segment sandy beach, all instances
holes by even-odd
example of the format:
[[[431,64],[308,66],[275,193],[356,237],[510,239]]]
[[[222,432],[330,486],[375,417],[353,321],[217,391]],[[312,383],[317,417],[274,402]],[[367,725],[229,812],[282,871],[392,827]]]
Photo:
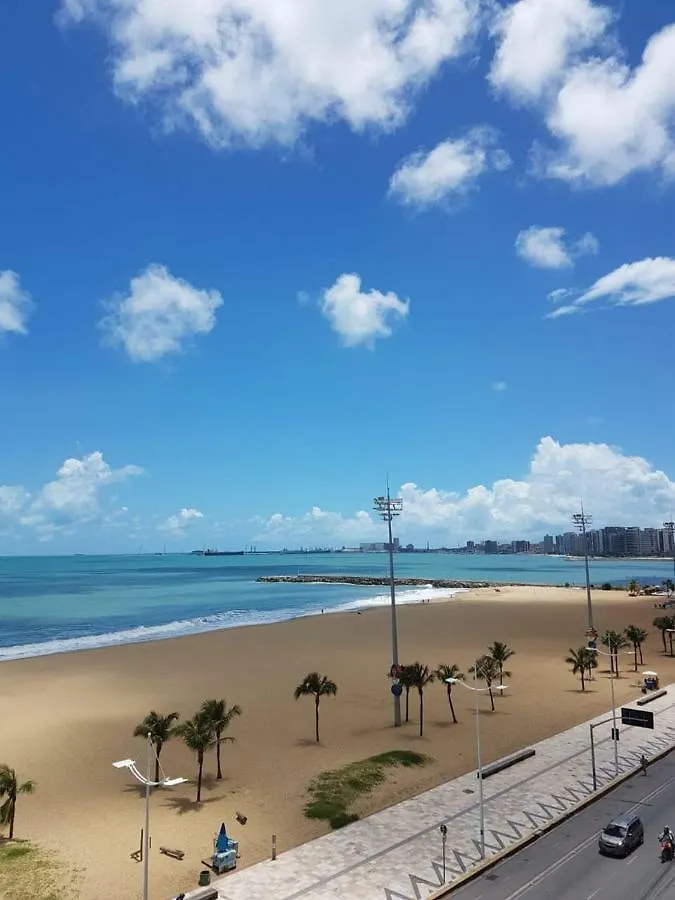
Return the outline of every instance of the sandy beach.
[[[208,754],[203,803],[194,804],[196,761],[178,739],[167,743],[161,759],[168,774],[189,776],[191,784],[155,793],[152,804],[151,898],[165,900],[193,887],[221,820],[241,843],[241,867],[268,857],[273,832],[277,834],[280,852],[325,832],[328,827],[303,817],[306,789],[315,774],[386,750],[405,748],[428,753],[435,761],[421,770],[396,770],[356,811],[368,814],[474,768],[473,695],[457,687],[453,695],[460,724],[451,724],[444,686],[432,684],[425,693],[425,736],[417,736],[417,699],[411,695],[411,723],[395,730],[391,724],[389,609],[383,608],[357,613],[317,616],[278,624],[228,630],[183,638],[2,663],[0,759],[17,768],[19,777],[37,780],[37,793],[18,801],[16,837],[33,839],[82,871],[78,879],[82,898],[140,897],[141,866],[129,857],[138,846],[143,814],[142,798],[131,777],[111,766],[113,760],[130,757],[143,761],[143,742],[131,733],[150,709],[190,717],[205,698],[222,697],[243,707],[230,732],[237,742],[223,746],[223,781],[215,781],[215,754]],[[514,650],[508,696],[497,700],[497,712],[482,716],[484,753],[487,762],[579,722],[609,707],[609,682],[602,674],[583,695],[564,661],[568,649],[584,643],[586,592],[574,588],[505,587],[468,592],[448,601],[398,608],[401,662],[457,663],[464,672],[494,639],[506,642]],[[645,665],[658,671],[665,682],[675,680],[675,660],[663,657],[661,639],[650,623],[658,612],[651,597],[630,598],[626,593],[595,591],[596,628],[621,630],[630,623],[646,628]],[[321,744],[313,741],[313,705],[310,699],[293,700],[293,689],[311,669],[324,673],[338,684],[338,695],[321,702]],[[637,696],[630,657],[626,656],[617,701]],[[186,851],[182,862],[159,855],[160,845]],[[236,810],[249,817],[244,827],[235,823]]]

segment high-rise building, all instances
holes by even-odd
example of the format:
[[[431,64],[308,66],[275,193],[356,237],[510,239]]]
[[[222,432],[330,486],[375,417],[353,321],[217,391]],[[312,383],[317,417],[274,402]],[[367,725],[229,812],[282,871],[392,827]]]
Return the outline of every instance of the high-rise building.
[[[554,541],[553,536],[547,534],[544,537],[542,547],[544,553],[549,555],[554,553],[555,549]]]

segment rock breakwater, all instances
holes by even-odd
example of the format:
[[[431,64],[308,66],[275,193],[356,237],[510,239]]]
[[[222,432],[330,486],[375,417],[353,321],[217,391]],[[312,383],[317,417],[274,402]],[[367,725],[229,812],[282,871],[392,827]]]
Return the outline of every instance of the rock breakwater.
[[[391,583],[389,577],[343,575],[337,574],[299,574],[297,575],[273,575],[259,576],[255,581],[267,583],[308,583],[345,584],[359,586],[387,586]],[[469,589],[491,587],[497,586],[496,583],[481,581],[463,581],[444,579],[397,577],[394,582],[398,586],[407,586],[414,587],[429,586],[435,588],[462,589]]]

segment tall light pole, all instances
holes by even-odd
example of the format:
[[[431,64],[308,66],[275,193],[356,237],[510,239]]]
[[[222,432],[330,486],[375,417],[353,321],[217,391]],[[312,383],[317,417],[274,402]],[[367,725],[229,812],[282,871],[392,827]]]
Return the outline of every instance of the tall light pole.
[[[387,480],[387,495],[374,498],[374,509],[378,514],[388,525],[388,538],[391,608],[392,650],[392,673],[399,667],[395,587],[392,527],[392,519],[401,514],[403,506],[402,498],[390,498],[389,485]],[[401,693],[394,693],[394,723],[395,727],[401,726]]]
[[[113,767],[120,769],[125,767],[145,788],[145,825],[143,837],[143,900],[149,900],[149,854],[150,842],[149,833],[150,789],[157,786],[170,787],[185,783],[188,779],[180,777],[171,779],[165,776],[159,781],[153,781],[153,766],[156,758],[151,733],[148,732],[146,750],[147,767],[145,775],[139,770],[134,760],[130,759],[121,760],[112,763]]]
[[[671,521],[663,523],[664,528],[669,535],[670,543],[670,547],[672,552],[673,562],[673,581],[675,585],[675,522]]]
[[[589,641],[596,641],[598,634],[594,626],[590,580],[588,552],[588,537],[587,526],[592,523],[592,516],[585,514],[582,503],[581,508],[581,512],[573,515],[572,520],[576,528],[581,532],[583,539],[587,601],[587,612],[588,618],[586,636]]]
[[[487,693],[491,690],[501,692],[507,689],[508,685],[492,685],[491,687],[481,688],[476,687],[476,680],[479,661],[475,662],[473,673],[474,686],[470,686],[462,680],[454,677],[445,679],[445,683],[453,685],[458,684],[474,693],[475,699],[476,741],[477,769],[477,775],[479,787],[479,821],[480,855],[481,860],[485,860],[485,824],[483,782],[483,772],[480,733],[480,712],[478,700],[479,695]]]

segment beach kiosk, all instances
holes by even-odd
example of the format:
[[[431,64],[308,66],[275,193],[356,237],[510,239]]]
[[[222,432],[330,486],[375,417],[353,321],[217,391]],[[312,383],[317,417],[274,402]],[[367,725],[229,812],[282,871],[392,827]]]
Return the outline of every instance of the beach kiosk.
[[[228,836],[225,824],[223,822],[214,843],[214,852],[211,859],[211,867],[219,875],[225,872],[236,869],[236,861],[239,854],[239,842],[233,840]]]
[[[641,673],[643,677],[643,692],[647,692],[649,690],[659,690],[659,678],[657,672],[648,670]]]

